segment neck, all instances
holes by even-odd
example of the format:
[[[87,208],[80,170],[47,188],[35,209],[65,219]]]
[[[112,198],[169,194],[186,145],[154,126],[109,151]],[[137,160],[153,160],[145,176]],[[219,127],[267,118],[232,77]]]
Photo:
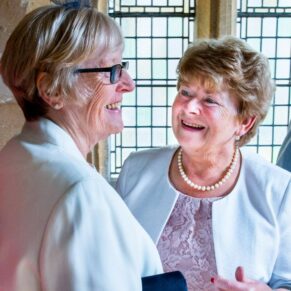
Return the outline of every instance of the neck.
[[[183,156],[184,153],[180,147],[176,154],[176,161],[175,166],[171,166],[170,178],[178,190],[189,195],[199,197],[212,197],[224,195],[234,186],[239,172],[239,152],[238,148],[234,149],[228,163],[222,156],[218,156],[222,162],[223,166],[212,167],[212,168],[207,170],[205,167],[209,163],[203,163],[204,167],[199,167],[204,169],[197,174],[197,170],[196,164],[190,164],[194,161]],[[200,159],[195,159],[195,163],[201,163],[201,156]],[[186,161],[188,168],[185,168],[184,161]],[[201,176],[202,172],[206,174],[202,175]]]
[[[218,152],[208,151],[200,152],[196,152],[190,151],[186,149],[183,149],[183,155],[182,159],[183,167],[188,176],[194,179],[210,179],[212,178],[217,179],[217,176],[221,176],[225,171],[231,162],[234,152],[234,145]]]
[[[58,111],[49,113],[46,117],[51,120],[57,124],[63,129],[71,136],[81,153],[84,157],[86,159],[88,154],[96,143],[99,142],[94,143],[90,140],[90,136],[86,133],[86,129],[87,125],[82,122],[78,116],[73,116],[73,114],[67,114],[66,111],[60,110]]]

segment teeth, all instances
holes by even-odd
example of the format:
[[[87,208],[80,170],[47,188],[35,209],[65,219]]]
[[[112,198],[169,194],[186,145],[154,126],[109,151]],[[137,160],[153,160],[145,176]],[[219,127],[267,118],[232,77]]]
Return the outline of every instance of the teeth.
[[[120,109],[121,103],[122,102],[117,102],[115,103],[114,103],[106,105],[106,108],[110,110],[119,109]]]
[[[203,128],[205,127],[197,124],[189,123],[188,123],[184,121],[183,122],[184,124],[191,127],[196,128]]]

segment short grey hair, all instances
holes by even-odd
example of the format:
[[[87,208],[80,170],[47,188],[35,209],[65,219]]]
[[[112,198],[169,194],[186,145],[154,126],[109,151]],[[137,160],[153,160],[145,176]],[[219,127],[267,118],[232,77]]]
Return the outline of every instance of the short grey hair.
[[[77,98],[75,86],[78,78],[74,72],[79,63],[87,59],[93,52],[97,52],[98,56],[101,60],[104,55],[119,49],[123,49],[124,43],[121,31],[116,22],[108,16],[99,12],[92,8],[68,9],[61,6],[52,5],[39,8],[31,12],[24,17],[17,26],[8,40],[3,54],[1,60],[1,73],[4,81],[14,94],[17,101],[22,109],[27,120],[34,120],[46,114],[48,110],[48,105],[40,98],[36,85],[36,79],[39,72],[45,72],[49,75],[47,87],[48,87],[48,93],[53,93],[57,92],[66,98]]]

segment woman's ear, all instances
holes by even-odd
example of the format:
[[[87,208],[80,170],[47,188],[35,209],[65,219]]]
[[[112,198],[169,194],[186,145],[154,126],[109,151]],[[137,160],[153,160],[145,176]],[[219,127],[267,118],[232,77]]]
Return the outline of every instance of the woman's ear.
[[[242,136],[249,132],[251,130],[254,125],[256,121],[256,116],[249,116],[251,117],[247,117],[243,118],[240,124],[240,127],[237,133],[238,136]]]
[[[37,75],[36,84],[39,94],[40,98],[41,98],[51,107],[56,110],[58,110],[62,108],[64,104],[63,105],[63,101],[60,95],[58,94],[51,94],[48,89],[49,79],[50,78],[48,74],[44,72],[41,72]]]

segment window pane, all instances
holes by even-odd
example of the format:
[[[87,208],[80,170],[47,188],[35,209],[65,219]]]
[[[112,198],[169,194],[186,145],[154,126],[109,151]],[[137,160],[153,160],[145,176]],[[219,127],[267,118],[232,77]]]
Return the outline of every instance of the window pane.
[[[277,24],[276,18],[264,18],[263,21],[263,33],[264,37],[267,36],[276,36],[276,32]]]
[[[167,64],[165,60],[153,60],[153,78],[156,79],[165,79],[166,75],[166,66]]]
[[[291,19],[283,14],[290,13],[291,9],[291,1],[266,0],[262,1],[250,0],[237,0],[238,14],[238,24],[237,28],[238,36],[246,40],[252,46],[256,49],[262,51],[269,59],[270,67],[272,76],[276,84],[276,91],[274,95],[273,103],[264,122],[259,129],[259,134],[254,137],[247,147],[252,148],[269,160],[275,162],[281,142],[287,131],[287,126],[291,116],[290,72],[291,52],[291,42],[290,35]]]
[[[153,53],[152,57],[155,58],[166,58],[167,54],[166,55],[167,50],[166,52],[167,47],[167,43],[165,38],[159,38],[157,39],[153,39]]]
[[[140,126],[150,126],[151,124],[151,108],[149,107],[139,107],[141,108],[137,108],[137,125]]]

